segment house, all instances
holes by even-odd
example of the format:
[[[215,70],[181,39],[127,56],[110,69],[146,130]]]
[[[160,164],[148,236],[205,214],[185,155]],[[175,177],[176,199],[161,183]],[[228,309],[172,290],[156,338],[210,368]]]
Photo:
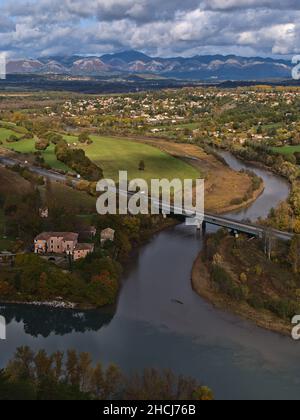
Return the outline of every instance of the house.
[[[39,214],[41,218],[47,219],[49,216],[49,209],[47,208],[40,208],[39,210]]]
[[[89,254],[94,252],[94,244],[77,244],[77,245],[74,250],[73,255],[73,257],[75,261],[77,260],[86,258]]]
[[[35,254],[55,253],[60,254],[73,254],[73,252],[78,243],[78,234],[69,232],[44,232],[36,237],[34,241]]]
[[[36,254],[62,254],[71,255],[75,261],[76,260],[87,257],[86,256],[90,253],[94,252],[94,244],[87,244],[78,242],[79,234],[70,232],[44,232],[36,237],[34,241],[34,248]]]
[[[107,228],[101,232],[101,245],[103,245],[108,241],[109,241],[113,242],[115,237],[115,230],[111,229],[112,228]]]

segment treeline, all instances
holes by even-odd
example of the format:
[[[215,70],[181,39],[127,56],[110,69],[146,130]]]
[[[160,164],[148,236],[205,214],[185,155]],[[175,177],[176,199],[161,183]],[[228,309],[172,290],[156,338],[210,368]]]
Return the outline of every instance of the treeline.
[[[102,169],[95,164],[87,157],[82,149],[73,149],[69,147],[66,141],[62,140],[57,144],[55,148],[55,152],[57,159],[65,164],[79,174],[84,178],[90,181],[98,181],[103,178],[103,173]]]
[[[93,256],[93,268],[89,269],[90,276],[88,276],[79,268],[75,269],[71,272],[63,270],[55,265],[44,260],[33,254],[25,254],[17,256],[12,270],[6,267],[1,268],[0,293],[0,297],[2,301],[24,302],[44,302],[61,300],[68,302],[75,303],[81,307],[99,307],[114,304],[119,290],[119,281],[120,269],[118,264],[108,257],[98,254]]]
[[[0,400],[171,400],[175,401],[186,400],[213,400],[213,393],[209,388],[202,386],[194,379],[176,375],[170,371],[159,372],[155,369],[147,369],[141,374],[137,374],[129,377],[123,374],[117,366],[112,364],[106,368],[99,362],[93,365],[90,353],[78,353],[72,349],[65,354],[60,351],[49,355],[43,350],[34,353],[29,347],[22,347],[17,349],[15,356],[8,364],[6,368],[0,371]]]
[[[20,238],[21,244],[16,241],[13,251],[17,252],[26,247],[27,254],[17,256],[13,267],[1,267],[0,290],[0,299],[7,301],[27,302],[38,301],[53,301],[59,297],[66,301],[75,303],[82,307],[99,307],[115,303],[119,290],[119,281],[122,270],[122,266],[126,263],[134,248],[149,238],[152,233],[169,223],[159,216],[153,217],[145,215],[131,216],[100,216],[89,214],[84,217],[79,217],[80,211],[80,199],[67,208],[63,201],[57,198],[55,190],[50,182],[47,182],[43,198],[40,190],[34,186],[23,196],[9,194],[0,196],[0,209],[3,208],[6,234],[10,237]],[[95,238],[83,238],[83,242],[94,242],[95,252],[87,256],[87,258],[76,262],[65,260],[61,268],[33,254],[33,241],[35,236],[44,231],[79,232],[86,232],[90,226],[96,226],[97,234]],[[114,229],[116,233],[114,242],[108,242],[102,246],[100,240],[100,232],[108,227]],[[40,217],[39,210],[46,205],[50,214],[46,219]],[[78,192],[74,194],[84,194]]]
[[[44,177],[37,174],[29,169],[17,164],[12,167],[8,168],[10,169],[17,173],[25,179],[31,183],[41,186],[44,185]]]
[[[247,141],[243,147],[238,147],[234,146],[230,149],[234,154],[243,159],[248,161],[259,162],[268,167],[272,169],[275,173],[288,179],[291,183],[297,179],[300,174],[300,170],[296,165],[294,160],[289,156],[284,156],[280,154],[275,152],[268,146],[264,144]]]
[[[291,192],[287,202],[283,202],[275,209],[271,210],[268,220],[262,222],[265,224],[281,230],[292,231],[298,234],[300,233],[300,170],[296,163],[296,158],[293,156],[284,156],[273,151],[271,148],[264,144],[258,144],[248,141],[244,147],[231,147],[231,151],[237,156],[248,161],[259,162],[271,169],[275,173],[287,179],[291,185]]]

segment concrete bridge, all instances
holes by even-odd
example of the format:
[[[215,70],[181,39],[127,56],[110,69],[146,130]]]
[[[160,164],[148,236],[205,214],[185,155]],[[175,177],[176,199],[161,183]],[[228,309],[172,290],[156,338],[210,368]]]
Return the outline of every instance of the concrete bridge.
[[[199,229],[203,228],[204,230],[207,224],[216,226],[230,230],[236,233],[241,233],[249,235],[258,238],[263,239],[266,233],[278,239],[289,241],[294,237],[294,234],[274,229],[267,229],[266,227],[260,226],[250,222],[245,222],[232,219],[225,216],[213,214],[205,212],[200,214],[187,210],[168,205],[161,202],[156,199],[154,200],[150,198],[149,200],[157,207],[159,207],[161,211],[168,210],[168,214],[172,214],[179,215],[187,219],[191,218],[196,220],[195,226],[196,224]],[[197,224],[197,220],[199,220],[199,224]]]
[[[232,230],[238,233],[242,233],[259,238],[263,238],[265,234],[266,228],[250,223],[239,221],[234,220],[226,217],[206,213],[204,216],[204,223],[205,223],[225,228]],[[290,233],[277,230],[273,229],[269,229],[268,232],[278,239],[287,240],[291,240],[294,235]]]
[[[191,211],[188,211],[165,204],[158,200],[145,197],[146,198],[163,212],[176,214],[188,218],[201,220],[202,225],[205,229],[206,224],[212,225],[225,228],[237,233],[242,233],[259,238],[263,238],[265,234],[266,229],[253,223],[249,223],[228,218],[224,216],[207,213],[203,214],[196,214]],[[24,167],[27,167],[31,170],[41,176],[47,177],[57,182],[64,182],[68,179],[65,175],[49,170],[36,167],[35,166],[10,157],[0,156],[0,164],[11,166],[18,164]],[[282,240],[291,240],[294,235],[290,233],[273,229],[269,229],[269,234],[271,234],[275,237]],[[130,196],[135,194],[127,191],[118,190],[115,191],[119,194]],[[79,181],[75,179],[73,181],[73,187]],[[201,228],[201,223],[199,227]]]

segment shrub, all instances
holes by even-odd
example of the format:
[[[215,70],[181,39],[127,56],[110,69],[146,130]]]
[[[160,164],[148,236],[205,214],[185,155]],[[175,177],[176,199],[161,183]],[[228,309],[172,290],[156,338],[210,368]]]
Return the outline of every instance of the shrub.
[[[70,149],[65,141],[61,141],[56,145],[55,152],[58,160],[64,163],[78,173],[84,178],[90,181],[98,181],[103,178],[103,172],[101,168],[96,165],[87,157],[82,149]]]
[[[242,283],[246,283],[248,279],[247,280],[247,275],[245,273],[241,273],[240,276],[240,280]]]
[[[15,135],[10,135],[8,139],[7,140],[8,143],[12,143],[17,142],[20,140],[19,137],[18,137]]]
[[[217,285],[220,291],[235,300],[243,300],[245,299],[245,295],[243,290],[235,284],[233,280],[223,267],[222,267],[215,265],[214,267],[213,265],[212,276],[214,281]]]
[[[49,146],[50,144],[48,140],[46,139],[38,139],[35,144],[36,151],[37,150],[43,151],[46,150]]]

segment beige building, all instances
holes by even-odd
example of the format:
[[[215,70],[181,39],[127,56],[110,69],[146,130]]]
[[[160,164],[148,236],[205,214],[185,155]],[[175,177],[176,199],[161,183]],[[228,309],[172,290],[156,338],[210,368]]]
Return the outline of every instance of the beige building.
[[[40,208],[39,210],[39,214],[41,218],[47,219],[49,216],[49,209],[47,208]]]
[[[108,241],[109,241],[113,242],[115,237],[115,231],[109,227],[101,232],[101,245],[103,245]]]
[[[40,254],[51,253],[62,254],[64,253],[69,254],[73,254],[73,252],[78,243],[78,234],[69,232],[44,232],[36,237],[34,241],[35,249],[35,253]]]
[[[94,244],[77,244],[77,245],[74,250],[73,255],[73,257],[75,261],[77,260],[86,258],[89,254],[94,252]]]

